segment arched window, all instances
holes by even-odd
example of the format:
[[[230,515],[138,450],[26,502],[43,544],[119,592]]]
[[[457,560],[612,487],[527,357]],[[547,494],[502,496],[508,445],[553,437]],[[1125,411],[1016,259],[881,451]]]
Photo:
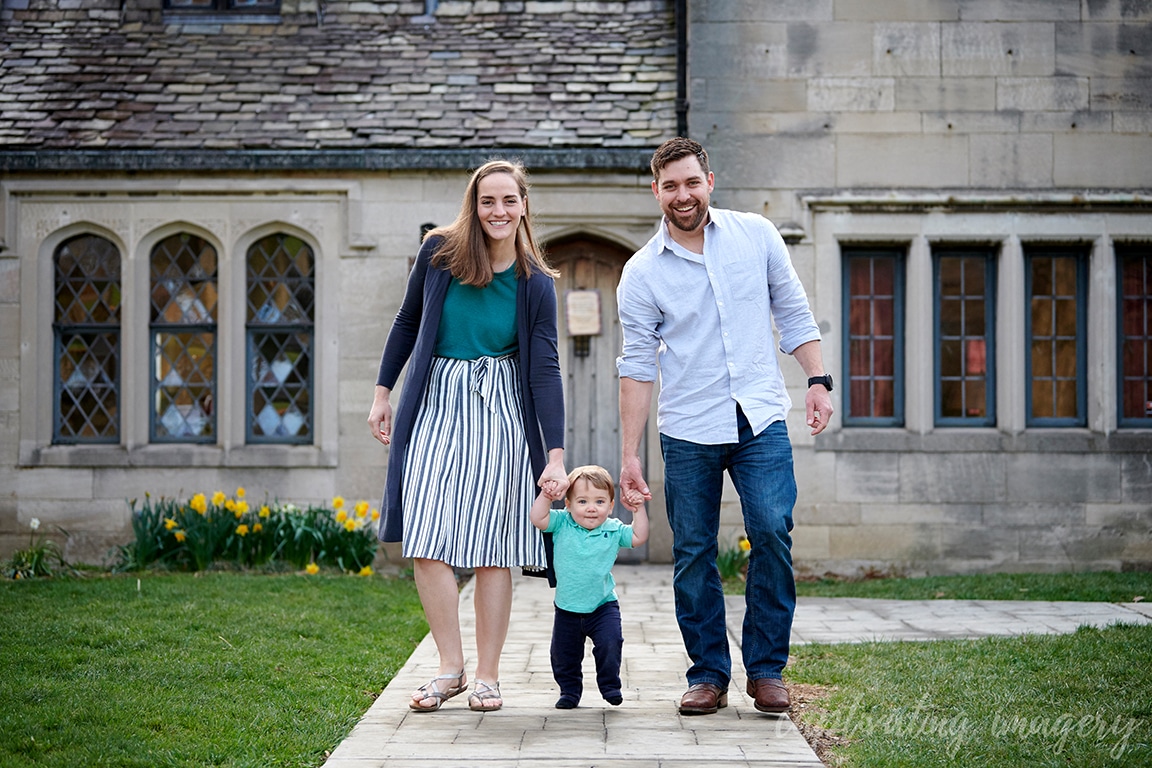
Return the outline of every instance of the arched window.
[[[247,255],[247,385],[248,398],[247,441],[257,443],[308,443],[313,438],[313,398],[314,280],[315,259],[312,249],[299,238],[278,232],[251,245]]]
[[[151,317],[150,321],[151,383],[151,440],[159,442],[214,442],[217,433],[215,416],[216,382],[217,252],[205,239],[188,233],[177,233],[158,243],[151,253]]]
[[[92,443],[117,443],[120,436],[120,373],[121,326],[120,317],[121,289],[121,257],[115,246],[104,238],[86,234],[69,239],[59,246],[54,256],[55,280],[54,340],[55,344],[54,411],[53,442],[63,444]]]

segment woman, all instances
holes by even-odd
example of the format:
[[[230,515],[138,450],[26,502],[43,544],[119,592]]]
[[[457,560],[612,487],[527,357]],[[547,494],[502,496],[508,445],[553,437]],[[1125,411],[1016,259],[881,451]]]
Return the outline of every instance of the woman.
[[[543,568],[546,564],[544,545],[528,514],[538,485],[552,498],[563,498],[568,483],[563,460],[564,412],[557,346],[555,271],[545,263],[529,222],[527,172],[521,164],[491,160],[472,174],[456,221],[427,233],[384,349],[368,423],[375,438],[390,447],[380,540],[403,541],[403,556],[413,558],[416,584],[439,656],[439,673],[412,694],[411,709],[430,712],[467,689],[454,567],[474,569],[477,658],[470,708],[480,711],[498,710],[503,704],[499,688],[499,662],[510,619],[512,588],[510,567]],[[406,381],[394,418],[389,395],[406,362]]]

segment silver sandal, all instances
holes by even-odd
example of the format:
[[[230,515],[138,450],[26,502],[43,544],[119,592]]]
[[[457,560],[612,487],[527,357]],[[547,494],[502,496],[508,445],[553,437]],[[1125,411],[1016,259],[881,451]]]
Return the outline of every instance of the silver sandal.
[[[490,684],[477,678],[474,690],[469,697],[469,706],[472,711],[488,712],[500,710],[503,704],[498,682]],[[495,701],[500,700],[499,704],[495,706],[486,706],[487,702]]]
[[[439,675],[433,678],[429,682],[416,690],[424,695],[419,699],[412,698],[409,705],[411,710],[419,712],[433,712],[439,709],[445,701],[465,691],[469,687],[464,677],[466,673],[462,670],[456,674]],[[445,690],[441,690],[437,684],[440,680],[453,680],[457,682]],[[431,699],[435,701],[434,705],[426,707],[419,704],[425,699]]]

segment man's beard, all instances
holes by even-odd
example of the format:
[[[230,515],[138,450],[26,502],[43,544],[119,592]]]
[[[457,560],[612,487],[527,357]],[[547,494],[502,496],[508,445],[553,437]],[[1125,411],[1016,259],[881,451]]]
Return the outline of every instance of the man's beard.
[[[704,220],[707,215],[707,206],[699,206],[694,214],[685,224],[673,208],[669,208],[670,212],[668,218],[671,224],[682,231],[689,232],[695,231]]]

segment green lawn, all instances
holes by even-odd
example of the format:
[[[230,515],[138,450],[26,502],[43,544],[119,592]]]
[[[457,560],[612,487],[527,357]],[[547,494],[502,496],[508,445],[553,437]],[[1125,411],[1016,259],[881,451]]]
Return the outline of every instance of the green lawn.
[[[55,766],[75,768],[94,766],[317,766],[344,737],[406,660],[428,629],[412,582],[371,577],[204,573],[0,582],[0,612],[5,625],[0,641],[0,766]]]
[[[1055,600],[1105,602],[1130,602],[1140,597],[1152,601],[1152,572],[1086,572],[1049,574],[985,574],[915,578],[835,579],[803,580],[797,581],[797,595],[813,597],[847,597],[901,599],[976,599]],[[744,582],[739,579],[726,579],[725,591],[730,594],[744,594]]]
[[[797,585],[798,594],[808,596],[856,597],[899,599],[984,599],[1115,602],[1128,602],[1140,597],[1152,601],[1152,572],[1085,572],[1049,574],[984,574],[900,579],[896,578],[870,579],[852,581],[838,580],[800,581]]]
[[[207,572],[0,582],[0,766],[120,767],[213,766],[318,767],[364,713],[427,632],[413,583],[400,579]],[[1152,627],[1084,629],[1072,635],[940,642],[802,646],[795,648],[785,679],[826,692],[802,711],[804,722],[848,739],[826,757],[830,764],[862,766],[1148,766],[1152,758]],[[882,597],[1048,597],[1125,600],[1148,592],[1148,574],[1081,574],[1054,576],[998,576],[800,584],[801,592]]]
[[[804,683],[828,688],[828,695],[809,704],[801,716],[807,725],[826,729],[850,742],[833,748],[823,757],[829,765],[867,768],[1005,766],[1147,767],[1152,764],[1152,626],[1118,626],[1105,629],[1083,628],[1072,635],[927,642],[870,643],[858,645],[814,645],[795,647],[785,677],[790,684]]]

